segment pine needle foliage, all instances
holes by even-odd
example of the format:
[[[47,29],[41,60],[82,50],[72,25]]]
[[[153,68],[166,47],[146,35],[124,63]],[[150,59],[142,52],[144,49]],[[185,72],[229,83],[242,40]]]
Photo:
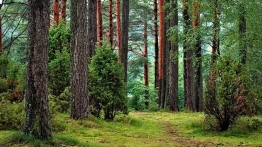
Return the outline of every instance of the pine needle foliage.
[[[245,69],[243,65],[228,55],[224,57],[220,57],[214,65],[211,71],[211,75],[207,82],[207,86],[205,94],[205,110],[207,114],[206,117],[206,122],[210,124],[211,128],[223,131],[227,130],[230,126],[234,124],[239,116],[247,114],[250,112],[249,110],[252,105],[251,104],[248,96],[249,92],[248,81],[248,74]]]
[[[124,83],[124,74],[122,65],[118,62],[118,58],[116,54],[111,50],[109,43],[104,41],[102,46],[97,46],[96,53],[92,58],[89,67],[89,92],[91,107],[91,113],[97,117],[99,117],[103,109],[104,115],[104,119],[113,120],[115,116],[118,112],[122,112],[127,114],[127,105],[126,86]]]

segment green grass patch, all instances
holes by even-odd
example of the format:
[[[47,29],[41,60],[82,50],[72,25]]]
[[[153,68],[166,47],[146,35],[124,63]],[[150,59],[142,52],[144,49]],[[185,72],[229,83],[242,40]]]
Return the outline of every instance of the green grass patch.
[[[204,118],[205,118],[203,113],[180,112],[176,113],[163,111],[159,112],[132,112],[128,115],[120,115],[116,117],[114,121],[107,121],[93,117],[86,120],[73,120],[69,118],[69,114],[59,114],[55,117],[57,125],[63,126],[63,128],[56,131],[54,131],[54,136],[52,140],[47,141],[43,141],[28,137],[23,137],[19,131],[0,131],[0,145],[11,146],[76,146],[83,147],[87,146],[96,147],[105,147],[110,146],[123,147],[136,146],[140,147],[179,146],[222,146],[220,145],[229,146],[236,146],[241,145],[258,146],[262,145],[262,140],[257,138],[262,138],[262,134],[260,122],[262,121],[262,117],[255,117],[251,118],[245,117],[239,118],[235,126],[224,132],[210,131],[205,129]]]

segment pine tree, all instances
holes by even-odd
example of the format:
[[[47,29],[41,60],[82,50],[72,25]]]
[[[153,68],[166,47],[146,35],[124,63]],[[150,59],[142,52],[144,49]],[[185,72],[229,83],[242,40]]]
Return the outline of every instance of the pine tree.
[[[52,134],[50,124],[50,117],[48,103],[48,89],[47,85],[48,81],[47,74],[48,52],[48,34],[50,14],[49,13],[49,0],[36,1],[32,0],[28,0],[28,57],[26,89],[25,104],[25,111],[26,115],[25,122],[24,134],[28,136],[33,136],[37,137],[41,139],[48,139],[52,137]]]
[[[71,38],[71,62],[72,76],[71,87],[72,95],[71,114],[71,118],[76,119],[84,119],[88,117],[88,104],[89,104],[87,76],[88,73],[87,68],[88,59],[87,58],[88,47],[87,44],[88,40],[87,31],[87,5],[86,0],[77,0],[75,1],[71,1],[71,16],[70,21],[71,35],[70,40]]]

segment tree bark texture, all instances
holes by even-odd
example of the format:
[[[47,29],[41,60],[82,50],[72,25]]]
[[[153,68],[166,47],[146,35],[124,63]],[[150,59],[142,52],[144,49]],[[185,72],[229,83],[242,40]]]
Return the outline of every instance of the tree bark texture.
[[[49,9],[49,0],[36,1],[34,0],[28,0],[28,58],[27,72],[26,83],[25,110],[26,116],[25,121],[24,134],[27,136],[34,136],[41,139],[48,139],[52,137],[50,122],[50,116],[48,102],[48,80],[47,75],[48,53],[48,44],[50,12]]]
[[[239,42],[240,52],[241,62],[242,64],[246,64],[247,53],[247,49],[246,32],[246,12],[245,3],[240,1],[239,8]]]
[[[120,58],[121,54],[121,50],[120,48],[121,42],[121,21],[120,16],[121,12],[120,8],[121,4],[120,5],[120,0],[116,0],[116,25],[117,39],[117,43],[118,53],[119,63],[121,60],[121,56]]]
[[[59,23],[59,0],[54,0],[53,2],[54,16],[54,21],[55,25],[58,25]]]
[[[62,0],[62,11],[61,16],[63,21],[66,22],[66,10],[67,0]]]
[[[202,65],[202,56],[201,41],[201,37],[198,31],[200,20],[200,3],[195,1],[193,1],[193,16],[192,14],[193,22],[193,29],[196,40],[195,45],[195,78],[194,89],[195,95],[194,93],[195,98],[194,103],[195,101],[195,110],[198,112],[203,110],[203,90]]]
[[[97,0],[88,0],[88,56],[89,60],[95,53],[95,49],[97,40],[97,9],[96,11],[97,5]]]
[[[144,63],[144,86],[146,87],[145,94],[145,101],[146,99],[145,105],[147,110],[149,106],[149,92],[148,87],[149,89],[148,85],[149,87],[149,80],[148,73],[149,75],[148,68],[148,44],[147,37],[148,39],[147,30],[147,20],[145,20],[144,25],[144,56],[146,59]]]
[[[162,89],[163,85],[162,81],[163,77],[163,60],[164,44],[164,39],[165,35],[164,30],[165,30],[164,26],[165,28],[164,17],[164,12],[163,8],[164,4],[164,0],[159,0],[158,4],[159,10],[159,62],[158,69],[159,67],[158,71],[159,77],[158,76],[159,90],[159,102],[158,102],[160,107],[162,107],[163,102],[164,103],[162,99]]]
[[[185,93],[184,94],[185,98],[184,103],[185,101],[185,108],[189,110],[193,110],[194,112],[193,97],[194,91],[193,93],[194,87],[194,79],[193,60],[193,51],[191,48],[190,41],[189,43],[188,39],[185,39],[184,42],[184,53],[185,51],[184,61],[185,67],[186,77],[184,77],[184,79],[186,83],[186,85],[184,85],[186,89]],[[190,30],[191,28],[191,24],[189,12],[188,2],[187,0],[183,0],[183,17],[185,24],[185,29],[184,27],[185,35],[188,37],[191,31]]]
[[[178,40],[176,40],[171,42],[171,48],[169,56],[170,60],[169,61],[169,99],[169,109],[173,111],[179,111],[178,102],[178,64]],[[174,15],[175,16],[171,17],[170,24],[171,27],[175,26],[178,27],[178,1],[176,0],[171,2],[171,9],[169,10],[173,11]],[[176,38],[178,38],[178,32],[175,32]]]
[[[211,70],[210,75],[207,82],[207,86],[206,90],[208,94],[209,92],[209,98],[207,98],[205,102],[205,106],[206,108],[211,110],[212,109],[216,109],[218,112],[218,108],[207,108],[210,107],[215,106],[217,105],[216,96],[216,82],[217,74],[213,69],[213,65],[215,62],[220,53],[219,52],[219,31],[220,31],[219,27],[220,22],[219,15],[218,9],[219,11],[218,4],[218,0],[216,0],[214,1],[213,16],[214,20],[213,21],[213,35],[212,46],[212,50],[211,55],[212,53],[210,67]]]
[[[70,19],[71,37],[71,67],[72,73],[71,90],[72,94],[71,113],[71,118],[76,119],[83,119],[88,117],[88,106],[89,100],[88,95],[87,80],[88,82],[87,75],[88,71],[87,70],[87,62],[88,64],[87,55],[88,50],[87,45],[88,40],[87,33],[87,5],[86,0],[76,0],[71,2],[71,15]]]
[[[101,0],[97,0],[97,41],[100,46],[102,45],[102,37],[103,33],[102,28],[102,9]]]
[[[155,85],[155,88],[159,87],[158,81],[159,79],[159,74],[158,74],[159,72],[158,65],[159,67],[158,63],[159,65],[158,59],[159,61],[159,54],[158,39],[158,22],[157,24],[158,18],[157,19],[158,15],[158,10],[157,5],[158,7],[157,2],[157,0],[154,0],[154,10],[153,8],[154,16],[154,41],[155,57],[155,83],[154,81]]]
[[[161,94],[161,102],[162,100],[161,108],[164,109],[166,108],[168,104],[169,90],[169,79],[168,81],[169,73],[169,57],[171,46],[171,42],[168,38],[170,37],[167,32],[167,31],[170,27],[170,18],[167,19],[167,17],[170,13],[170,8],[166,8],[165,10],[164,8],[164,18],[165,16],[164,23],[164,36],[163,40],[164,44],[163,51],[163,55],[162,60],[163,58],[163,67],[162,65],[163,73],[162,81]],[[165,0],[163,5],[171,3],[170,2],[170,0]]]
[[[113,13],[112,15],[113,11],[113,1],[111,0],[109,0],[109,7],[108,11],[109,25],[109,42],[111,46],[112,50],[113,48],[113,36],[114,38],[113,29],[113,15],[112,17]]]
[[[213,10],[214,14],[213,31],[213,35],[212,46],[212,50],[211,55],[212,53],[211,60],[211,68],[214,63],[217,57],[218,56],[220,55],[219,48],[219,37],[220,25],[219,27],[220,22],[218,8],[219,10],[218,5],[218,0],[215,0],[214,2],[214,6]]]
[[[121,30],[122,34],[121,47],[121,63],[123,64],[124,72],[124,81],[127,82],[127,64],[128,48],[128,41],[129,35],[128,37],[129,20],[129,0],[122,0],[122,21]]]

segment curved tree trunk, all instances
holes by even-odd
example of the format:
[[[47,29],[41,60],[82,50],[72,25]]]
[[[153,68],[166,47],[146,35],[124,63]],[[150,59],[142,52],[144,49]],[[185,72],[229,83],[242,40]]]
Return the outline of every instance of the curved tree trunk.
[[[87,55],[88,50],[87,45],[88,40],[87,37],[87,5],[86,0],[78,0],[74,1],[71,1],[71,15],[70,19],[71,37],[71,62],[72,76],[71,87],[72,95],[71,114],[71,118],[76,119],[83,119],[88,117],[88,103],[89,103],[87,83],[87,62],[88,64]]]
[[[51,129],[50,124],[50,116],[48,104],[48,82],[47,73],[48,55],[48,51],[49,21],[50,17],[49,6],[49,0],[36,1],[34,0],[28,0],[28,60],[27,71],[26,86],[25,107],[25,111],[26,115],[25,122],[24,134],[28,136],[33,136],[37,137],[41,139],[48,139],[52,137]]]

